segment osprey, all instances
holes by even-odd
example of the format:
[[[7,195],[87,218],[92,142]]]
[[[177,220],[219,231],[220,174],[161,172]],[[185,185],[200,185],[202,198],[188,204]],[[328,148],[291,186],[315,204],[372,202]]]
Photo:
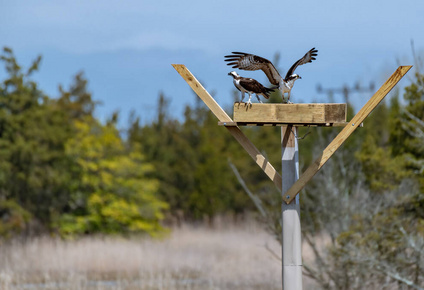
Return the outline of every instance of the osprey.
[[[269,99],[270,92],[271,93],[277,87],[273,88],[267,88],[254,79],[250,78],[246,78],[242,77],[239,75],[234,71],[231,72],[227,74],[233,76],[233,82],[236,88],[240,91],[242,95],[241,102],[242,102],[245,96],[245,93],[248,93],[249,97],[248,104],[252,104],[251,100],[252,94],[255,94],[259,102],[263,103],[262,102],[259,97],[259,95],[261,95],[267,99]]]
[[[294,73],[295,69],[299,66],[313,61],[317,55],[318,50],[312,48],[300,59],[293,64],[283,79],[272,63],[268,60],[264,58],[251,54],[240,52],[231,52],[234,54],[225,56],[225,61],[230,62],[226,64],[242,70],[261,70],[265,73],[271,84],[276,85],[281,92],[284,101],[284,93],[288,93],[288,97],[287,102],[289,102],[291,89],[293,88],[294,83],[297,79],[301,79],[301,77]]]

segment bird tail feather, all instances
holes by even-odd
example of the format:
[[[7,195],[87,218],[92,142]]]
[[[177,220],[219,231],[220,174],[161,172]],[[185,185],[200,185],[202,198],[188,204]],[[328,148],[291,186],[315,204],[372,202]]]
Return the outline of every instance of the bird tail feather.
[[[269,99],[270,95],[274,90],[278,89],[278,86],[274,86],[269,88],[265,87],[264,88],[264,92],[263,96],[267,99]]]

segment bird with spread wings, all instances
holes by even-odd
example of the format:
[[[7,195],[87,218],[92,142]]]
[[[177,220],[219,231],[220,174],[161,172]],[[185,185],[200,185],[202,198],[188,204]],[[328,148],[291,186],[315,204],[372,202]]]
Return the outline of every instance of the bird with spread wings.
[[[225,61],[228,61],[227,65],[243,70],[251,70],[249,71],[261,70],[265,73],[271,84],[276,85],[281,92],[284,101],[284,93],[288,93],[287,103],[289,102],[291,90],[293,88],[294,82],[298,79],[302,79],[299,75],[294,73],[297,67],[304,64],[309,63],[316,59],[317,54],[318,50],[312,48],[300,59],[294,63],[288,71],[285,77],[283,79],[277,70],[274,66],[269,60],[256,55],[240,52],[231,52],[234,54],[225,56]]]

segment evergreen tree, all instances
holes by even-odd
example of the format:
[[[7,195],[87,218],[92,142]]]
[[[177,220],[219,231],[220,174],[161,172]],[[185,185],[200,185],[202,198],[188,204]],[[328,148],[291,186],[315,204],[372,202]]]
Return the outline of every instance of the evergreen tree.
[[[130,150],[116,129],[117,114],[104,126],[92,116],[96,105],[87,89],[87,81],[81,72],[75,77],[75,81],[67,91],[60,87],[61,96],[55,100],[45,95],[31,79],[31,75],[37,70],[42,58],[38,57],[25,72],[18,63],[11,49],[5,48],[0,56],[0,60],[4,63],[8,76],[0,85],[0,235],[9,237],[15,234],[51,231],[58,231],[65,235],[97,232],[118,234],[137,232],[144,232],[154,235],[162,230],[160,223],[168,204],[159,200],[156,194],[158,186],[157,180],[148,176],[152,170],[152,165],[146,162],[140,150]]]
[[[36,71],[41,61],[41,57],[37,58],[25,73],[17,62],[11,49],[5,48],[0,58],[4,62],[8,76],[0,86],[0,200],[8,200],[2,204],[2,222],[8,223],[10,216],[14,216],[14,212],[26,212],[22,215],[21,222],[17,227],[28,230],[27,223],[32,216],[33,225],[37,224],[50,229],[52,220],[66,204],[70,192],[67,186],[71,177],[64,168],[70,167],[73,161],[68,158],[65,153],[65,143],[70,133],[70,125],[63,111],[54,106],[52,101],[38,89],[37,84],[30,79],[32,73]]]
[[[403,97],[407,104],[403,108],[396,103],[397,114],[392,122],[390,136],[390,140],[393,145],[393,153],[396,155],[403,156],[406,163],[406,168],[410,170],[415,177],[419,179],[422,187],[424,188],[424,184],[422,160],[424,160],[424,149],[422,140],[416,133],[424,119],[424,74],[422,74],[417,70],[414,76],[415,78],[411,85],[406,87]]]

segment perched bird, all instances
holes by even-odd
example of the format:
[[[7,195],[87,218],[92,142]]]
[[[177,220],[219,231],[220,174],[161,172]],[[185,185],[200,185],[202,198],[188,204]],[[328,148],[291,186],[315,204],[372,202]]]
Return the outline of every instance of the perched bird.
[[[237,68],[243,70],[261,70],[265,73],[269,80],[271,84],[276,85],[281,92],[284,101],[284,93],[288,93],[288,97],[287,102],[289,102],[291,89],[293,88],[294,83],[297,79],[301,79],[301,77],[294,73],[295,69],[299,66],[313,61],[317,55],[318,50],[312,48],[300,59],[293,64],[283,79],[272,63],[268,60],[264,58],[251,54],[240,52],[231,52],[234,54],[225,56],[228,65],[232,66],[232,68]]]
[[[250,78],[246,78],[242,77],[239,75],[234,71],[231,72],[227,74],[233,76],[233,82],[236,88],[240,91],[242,95],[241,102],[242,102],[245,96],[245,93],[248,93],[249,97],[248,104],[252,104],[251,100],[252,94],[255,94],[259,102],[263,103],[262,102],[259,97],[261,94],[264,98],[269,99],[269,97],[270,93],[276,89],[278,87],[270,88],[264,87],[264,86],[254,79]]]

